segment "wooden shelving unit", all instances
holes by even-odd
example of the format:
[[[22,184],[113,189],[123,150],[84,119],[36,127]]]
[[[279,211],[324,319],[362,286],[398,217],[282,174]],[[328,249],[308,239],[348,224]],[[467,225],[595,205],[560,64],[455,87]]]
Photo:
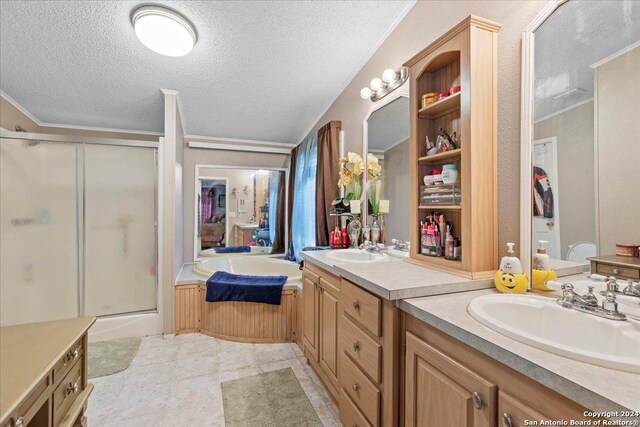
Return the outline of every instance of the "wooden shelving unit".
[[[496,23],[473,16],[469,16],[406,63],[410,70],[411,88],[410,125],[411,237],[411,260],[429,267],[472,278],[492,277],[498,267],[497,244],[497,137],[497,33],[501,26]],[[443,212],[453,227],[453,235],[461,240],[462,258],[458,261],[421,254],[420,224],[429,212]],[[423,177],[446,164],[455,164],[459,172],[462,204],[420,206],[420,187],[423,183]],[[460,149],[429,156],[425,154],[425,136],[434,142],[440,127],[451,133],[456,132],[461,138]],[[423,94],[430,92],[445,92],[454,86],[461,86],[460,91],[425,108],[420,108],[420,101]]]
[[[460,158],[461,154],[461,148],[453,150],[428,156],[423,156],[418,158],[418,162],[421,164],[438,164],[445,160]]]
[[[417,115],[421,118],[425,118],[430,119],[439,117],[455,111],[460,109],[460,98],[461,100],[460,92],[456,92],[458,93],[453,94],[426,107],[419,110]]]

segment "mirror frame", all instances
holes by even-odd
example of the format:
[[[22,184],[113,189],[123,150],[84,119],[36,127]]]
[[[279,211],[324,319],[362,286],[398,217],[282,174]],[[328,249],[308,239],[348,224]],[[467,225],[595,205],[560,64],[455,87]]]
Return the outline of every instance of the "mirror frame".
[[[411,101],[409,87],[409,79],[403,85],[399,87],[392,93],[380,100],[372,103],[371,107],[363,119],[362,146],[362,155],[365,166],[365,170],[363,173],[363,197],[364,197],[362,209],[361,220],[363,226],[366,226],[368,221],[368,190],[367,167],[368,143],[368,122],[372,114],[388,104],[402,97],[404,97]]]
[[[525,274],[531,279],[532,235],[532,199],[531,170],[533,154],[534,128],[534,55],[535,38],[534,33],[546,20],[553,13],[568,0],[551,0],[525,29],[522,34],[521,92],[521,139],[520,190],[520,257]],[[531,280],[528,286],[531,290]]]
[[[201,164],[196,164],[194,170],[194,200],[193,223],[194,227],[193,234],[193,258],[195,263],[207,258],[199,256],[198,241],[198,218],[197,214],[198,210],[198,185],[199,173],[201,169],[224,169],[247,170],[252,170],[256,171],[260,170],[277,171],[284,172],[285,176],[285,207],[288,205],[288,196],[289,168],[260,167],[252,166],[237,166],[223,165]],[[285,208],[285,221],[284,225],[285,229],[284,238],[285,236],[285,252],[276,254],[255,255],[253,256],[274,257],[282,257],[286,254],[286,250],[289,246],[288,237],[288,231],[289,221],[287,209]],[[228,202],[229,196],[227,193],[227,201],[226,206],[229,206]],[[227,223],[227,229],[229,228]]]

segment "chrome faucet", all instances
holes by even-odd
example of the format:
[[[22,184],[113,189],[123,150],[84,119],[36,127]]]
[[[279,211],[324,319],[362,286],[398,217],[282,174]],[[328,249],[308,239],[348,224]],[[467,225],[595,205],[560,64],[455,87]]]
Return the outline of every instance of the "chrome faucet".
[[[598,302],[596,297],[593,292],[594,287],[589,285],[587,294],[579,295],[574,291],[574,286],[570,283],[563,283],[552,281],[548,281],[547,286],[553,289],[560,289],[563,293],[562,297],[557,300],[557,303],[563,307],[576,310],[585,313],[612,320],[622,321],[627,319],[626,315],[618,312],[618,304],[616,300],[616,295],[612,292],[607,292],[601,306],[598,306]]]
[[[392,239],[391,243],[395,245],[394,246],[393,249],[404,252],[409,252],[410,250],[410,242],[406,241],[404,243],[399,240],[395,239]]]
[[[640,298],[640,282],[635,282],[631,280],[628,280],[627,285],[624,289],[621,290],[616,277],[611,276],[609,277],[592,274],[587,277],[593,280],[606,282],[606,290],[599,293],[603,296],[606,296],[607,293],[612,293],[616,296],[621,295]],[[639,303],[640,306],[640,300]]]
[[[367,240],[362,244],[361,244],[359,248],[367,251],[367,252],[379,254],[381,253],[381,246],[377,243],[375,243],[375,244],[368,240]]]

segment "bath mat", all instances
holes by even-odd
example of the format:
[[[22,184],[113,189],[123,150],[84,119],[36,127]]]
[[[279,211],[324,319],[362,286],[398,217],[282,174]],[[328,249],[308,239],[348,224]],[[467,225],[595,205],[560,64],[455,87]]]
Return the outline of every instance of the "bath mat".
[[[275,427],[290,426],[323,426],[291,367],[282,369],[224,382],[221,384],[225,419],[226,426],[252,426],[271,426]]]
[[[138,351],[141,342],[141,338],[127,338],[93,343],[89,343],[88,354],[88,379],[114,374],[122,371],[128,368]]]

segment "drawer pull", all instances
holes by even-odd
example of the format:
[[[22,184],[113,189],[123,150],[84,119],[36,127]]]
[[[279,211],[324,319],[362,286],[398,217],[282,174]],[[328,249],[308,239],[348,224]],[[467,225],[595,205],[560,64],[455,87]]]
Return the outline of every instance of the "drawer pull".
[[[474,392],[473,395],[473,403],[475,408],[478,409],[482,409],[483,405],[483,401],[481,396],[478,392]]]
[[[613,274],[617,274],[616,275],[621,273],[621,270],[618,268],[613,268]]]
[[[21,416],[16,419],[9,425],[12,427],[23,427],[24,425],[24,417]]]
[[[359,302],[358,300],[353,300],[352,305],[355,310],[359,310],[360,309]]]
[[[514,424],[512,418],[507,413],[503,413],[502,418],[502,426],[505,427],[514,427]]]
[[[70,351],[65,356],[67,361],[74,360],[78,358],[79,354],[79,349],[77,348],[73,351],[74,352]]]
[[[360,342],[357,341],[353,342],[353,350],[354,352],[358,352],[360,350],[359,343]]]
[[[79,385],[77,381],[75,384],[69,382],[66,389],[66,394],[67,396],[73,394],[75,394],[79,389]]]
[[[357,383],[353,383],[352,385],[352,389],[355,391],[358,391],[359,389],[359,385]]]

